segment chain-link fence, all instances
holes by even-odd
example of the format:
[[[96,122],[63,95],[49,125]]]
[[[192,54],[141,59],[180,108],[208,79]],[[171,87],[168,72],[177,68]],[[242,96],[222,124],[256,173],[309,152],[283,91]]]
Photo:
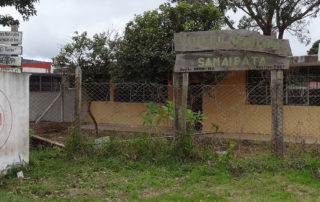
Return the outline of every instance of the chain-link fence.
[[[33,74],[30,78],[30,103],[29,107],[30,131],[32,135],[41,137],[42,138],[47,138],[54,141],[61,142],[65,141],[69,132],[69,128],[73,125],[74,119],[74,111],[75,89],[69,87],[68,83],[67,83],[62,75],[54,74]]]
[[[146,113],[148,109],[147,109],[146,104],[152,102],[157,106],[162,106],[166,105],[168,100],[172,100],[169,92],[172,91],[172,86],[168,85],[154,84],[128,83],[87,83],[82,85],[82,104],[81,113],[82,129],[88,131],[93,131],[95,128],[95,121],[98,125],[99,130],[104,131],[136,132],[150,132],[150,130],[159,130],[168,132],[173,131],[172,122],[169,118],[165,120],[155,127],[144,123],[142,115]]]
[[[266,135],[270,139],[271,129],[271,108],[270,87],[269,80],[259,80],[246,84],[235,84],[229,83],[213,85],[190,85],[189,89],[188,104],[188,108],[195,112],[200,112],[204,114],[205,118],[202,122],[197,122],[193,123],[194,129],[199,133],[217,133],[227,135],[231,137],[249,137],[249,135]],[[105,83],[89,83],[83,85],[82,97],[83,95],[81,116],[82,122],[82,128],[94,130],[94,121],[98,124],[99,130],[112,131],[140,132],[150,129],[150,125],[145,125],[142,117],[148,110],[147,103],[153,102],[157,106],[168,106],[168,101],[172,102],[173,87],[170,85],[161,85],[130,83],[113,84]],[[307,100],[304,88],[298,88],[291,85],[284,85],[284,97],[283,130],[285,136],[306,136],[317,137],[320,132],[320,121],[318,117],[320,113],[320,87],[315,87],[310,84],[309,89],[309,102],[311,99],[313,104],[301,101]],[[172,119],[168,118],[155,127],[159,129],[158,131],[165,132],[169,134],[173,131],[173,123]],[[179,88],[179,97],[181,97],[181,85]]]
[[[215,85],[208,85],[190,84],[188,92],[188,108],[194,112],[201,112],[205,117],[203,121],[195,120],[192,124],[196,133],[221,135],[225,137],[270,140],[271,128],[271,110],[270,73],[254,71],[247,72],[232,72],[222,81]],[[113,131],[129,133],[146,132],[150,133],[173,134],[173,128],[174,124],[172,114],[168,113],[166,118],[151,125],[146,119],[146,114],[151,107],[153,111],[162,107],[172,111],[173,90],[173,86],[168,84],[126,83],[82,83],[80,114],[81,129],[88,134],[102,136]],[[285,72],[283,88],[283,132],[286,138],[291,137],[297,138],[304,137],[319,137],[320,131],[320,78],[313,71],[308,70],[297,74],[290,72]],[[68,132],[74,121],[75,97],[75,90],[70,88],[66,85],[61,86],[62,81],[54,77],[50,82],[56,82],[60,84],[48,83],[50,79],[43,79],[42,87],[36,87],[37,82],[33,83],[30,94],[30,112],[31,128],[35,134],[47,134],[59,140],[59,134]],[[179,105],[181,105],[182,86],[178,86]],[[94,133],[98,127],[99,134]],[[155,113],[151,117],[156,118]]]

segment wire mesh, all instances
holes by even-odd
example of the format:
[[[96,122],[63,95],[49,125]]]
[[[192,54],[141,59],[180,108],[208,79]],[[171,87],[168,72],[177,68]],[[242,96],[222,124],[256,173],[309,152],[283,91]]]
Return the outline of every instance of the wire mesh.
[[[30,81],[30,89],[29,112],[30,128],[31,134],[52,140],[63,142],[67,138],[67,134],[74,121],[74,103],[75,93],[74,89],[68,88],[68,85],[64,84],[61,87],[62,81],[62,75],[44,75],[35,75],[31,76]]]
[[[243,84],[192,85],[189,86],[188,97],[188,108],[195,112],[199,111],[205,115],[205,119],[201,122],[193,123],[194,129],[200,132],[217,132],[227,134],[239,135],[258,134],[271,135],[271,106],[270,83],[269,78],[260,80],[262,79],[250,79],[251,83]],[[141,117],[147,110],[146,103],[152,102],[159,106],[166,106],[168,101],[172,102],[173,87],[169,85],[131,83],[88,83],[83,85],[83,103],[81,115],[83,128],[93,129],[93,118],[102,130],[134,131],[138,132],[146,128]],[[313,90],[309,96],[313,96],[313,104],[304,103],[300,105],[301,100],[307,100],[304,88],[294,88],[290,85],[284,85],[283,129],[285,135],[317,136],[320,131],[320,122],[317,117],[320,111],[320,107],[315,107],[320,105],[320,86],[316,88],[313,82],[309,88]],[[173,121],[169,119],[158,125],[172,131],[173,127]],[[181,99],[181,85],[179,88],[179,99]],[[87,107],[91,102],[90,109]],[[286,100],[290,100],[289,104]]]
[[[271,128],[271,109],[270,72],[248,71],[240,81],[222,81],[215,85],[190,84],[188,92],[188,108],[194,112],[202,112],[206,118],[202,121],[194,121],[192,125],[197,133],[204,133],[208,132],[240,137],[248,135],[266,135],[270,140]],[[96,121],[99,131],[143,132],[153,130],[167,134],[173,133],[173,119],[169,116],[155,127],[145,123],[142,117],[148,111],[147,104],[151,102],[158,107],[171,106],[173,98],[173,86],[166,84],[132,83],[83,83],[81,93],[82,97],[80,119],[82,129],[94,135]],[[283,132],[286,137],[318,137],[320,132],[320,121],[319,117],[320,111],[320,71],[306,68],[307,70],[296,69],[285,72],[283,87]],[[56,78],[49,80],[54,83],[48,84],[48,79],[41,80],[34,78],[30,88],[30,118],[32,131],[37,135],[56,135],[61,132],[68,133],[68,129],[74,124],[75,90],[69,88],[66,84],[62,89],[60,85],[62,80]],[[179,106],[181,103],[182,85],[178,88]],[[51,88],[41,88],[39,81],[43,81],[42,86],[51,86]]]

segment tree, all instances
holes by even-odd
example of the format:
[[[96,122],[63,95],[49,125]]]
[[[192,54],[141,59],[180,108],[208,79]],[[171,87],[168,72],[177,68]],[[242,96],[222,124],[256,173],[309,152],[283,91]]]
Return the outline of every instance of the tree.
[[[278,39],[283,39],[285,31],[287,31],[298,37],[301,42],[309,43],[310,39],[308,35],[309,31],[305,28],[308,24],[310,16],[314,18],[318,16],[320,8],[320,0],[215,0],[216,3],[225,5],[225,9],[228,10],[232,9],[235,13],[238,9],[246,13],[239,22],[239,28],[246,29],[255,29],[261,30],[264,35],[270,35],[274,32],[278,34]]]
[[[182,3],[182,2],[191,4],[198,3],[202,5],[207,5],[214,2],[213,0],[170,0],[170,2],[175,3]],[[219,11],[224,14],[227,12],[227,1],[221,1],[217,4],[214,5],[219,9]],[[233,25],[234,23],[229,17],[225,15],[223,20],[225,25],[232,29],[235,29]]]
[[[21,15],[23,19],[24,20],[28,20],[30,16],[32,16],[36,15],[36,10],[34,6],[34,3],[39,2],[39,0],[2,0],[4,1],[0,1],[0,7],[11,7],[9,6],[15,7],[15,8]],[[0,24],[4,26],[17,25],[19,25],[19,20],[15,19],[10,15],[0,15]]]
[[[320,0],[212,0],[215,4],[225,16],[225,22],[231,29],[235,29],[233,23],[230,19],[227,12],[230,11],[236,12],[240,10],[246,14],[239,20],[238,27],[240,29],[245,29],[260,30],[265,35],[272,35],[272,33],[277,33],[279,39],[283,39],[285,31],[287,31],[296,36],[301,42],[305,42],[307,45],[310,41],[309,32],[306,28],[310,18],[315,18],[318,16],[320,8]],[[172,0],[170,1],[187,2],[195,2],[192,0]],[[199,0],[205,4],[211,0]]]
[[[60,67],[69,67],[70,71],[73,72],[77,66],[81,67],[83,75],[82,76],[84,83],[95,82],[107,82],[109,78],[109,72],[111,67],[114,63],[115,58],[115,54],[117,51],[118,37],[112,38],[110,33],[104,33],[96,34],[91,38],[88,37],[87,32],[83,32],[82,34],[75,32],[71,42],[66,44],[63,48],[61,48],[60,52],[57,56],[53,58],[53,66]]]
[[[175,59],[175,54],[173,48],[173,39],[174,33],[185,31],[200,31],[220,29],[223,19],[221,14],[217,8],[211,3],[207,5],[203,5],[196,3],[192,5],[185,3],[181,3],[174,7],[170,3],[165,3],[155,10],[146,12],[142,15],[137,15],[134,20],[128,23],[126,27],[123,39],[121,43],[119,52],[117,55],[117,67],[113,71],[115,80],[120,81],[148,82],[159,83],[167,82],[169,77],[171,77]]]
[[[308,52],[308,55],[314,55],[318,54],[319,44],[320,46],[320,40],[319,40],[315,42],[314,42],[312,46]]]
[[[62,48],[57,56],[53,58],[53,65],[57,67],[63,67],[68,66],[72,73],[78,65],[80,66],[82,71],[82,77],[83,83],[97,82],[107,82],[109,79],[109,72],[111,67],[115,61],[115,53],[117,48],[118,40],[117,34],[114,39],[111,37],[111,33],[104,33],[96,34],[91,38],[87,37],[87,32],[83,32],[82,35],[75,31],[75,36],[72,37],[72,41],[68,43]],[[91,111],[91,105],[97,89],[93,90],[94,89],[85,88],[86,94],[89,98],[88,107],[88,112],[93,121],[95,126],[96,134],[98,133],[98,126],[95,118]]]

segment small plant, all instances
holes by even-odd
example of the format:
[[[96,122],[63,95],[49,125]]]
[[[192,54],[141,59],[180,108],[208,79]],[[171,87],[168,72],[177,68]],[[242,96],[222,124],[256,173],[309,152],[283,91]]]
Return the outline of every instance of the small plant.
[[[168,119],[170,120],[174,120],[174,109],[173,102],[168,100],[164,106],[160,106],[154,105],[156,104],[152,102],[145,104],[147,108],[148,109],[146,113],[141,115],[141,118],[144,120],[143,125],[157,126],[164,122],[164,121]],[[193,110],[187,109],[187,123],[193,125],[193,123],[199,122],[201,123],[204,119],[208,118],[200,111],[196,112],[191,111]],[[180,107],[179,111],[179,115],[181,118],[182,111]]]
[[[218,132],[220,128],[220,125],[216,123],[211,123],[213,129],[214,127],[216,133],[217,132]]]
[[[73,129],[69,132],[69,136],[66,142],[65,143],[65,148],[64,148],[67,154],[72,155],[70,156],[77,154],[83,154],[88,153],[88,151],[92,150],[93,146],[93,142],[91,142],[85,139],[83,135],[82,136],[81,131],[77,131],[77,133],[75,129]]]
[[[194,128],[194,123],[201,123],[206,117],[201,111],[195,112],[187,108],[187,127],[188,125],[187,131],[176,131],[175,138],[173,146],[174,146],[173,150],[175,155],[184,158],[193,158],[196,154],[197,149],[193,141],[191,134]],[[158,106],[151,102],[146,104],[147,109],[148,109],[146,113],[140,116],[144,121],[143,125],[158,126],[166,120],[174,120],[174,107],[172,101],[168,101],[164,106]],[[181,118],[182,111],[180,107],[179,111],[179,115]]]

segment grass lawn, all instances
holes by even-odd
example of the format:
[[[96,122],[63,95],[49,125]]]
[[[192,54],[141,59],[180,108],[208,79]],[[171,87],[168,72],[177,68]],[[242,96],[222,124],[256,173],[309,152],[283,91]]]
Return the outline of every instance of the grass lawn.
[[[129,160],[122,157],[107,157],[83,155],[72,158],[67,157],[63,152],[56,148],[41,150],[32,150],[31,155],[31,161],[29,166],[22,168],[26,179],[17,179],[15,175],[19,169],[14,169],[5,177],[0,178],[0,201],[72,201],[97,201],[112,200],[135,201],[281,201],[320,201],[320,180],[314,177],[311,171],[307,169],[290,169],[275,171],[271,171],[267,169],[263,172],[257,172],[251,171],[238,176],[226,171],[212,167],[211,163],[203,161],[181,162],[169,161],[163,165],[142,160],[138,161]]]

